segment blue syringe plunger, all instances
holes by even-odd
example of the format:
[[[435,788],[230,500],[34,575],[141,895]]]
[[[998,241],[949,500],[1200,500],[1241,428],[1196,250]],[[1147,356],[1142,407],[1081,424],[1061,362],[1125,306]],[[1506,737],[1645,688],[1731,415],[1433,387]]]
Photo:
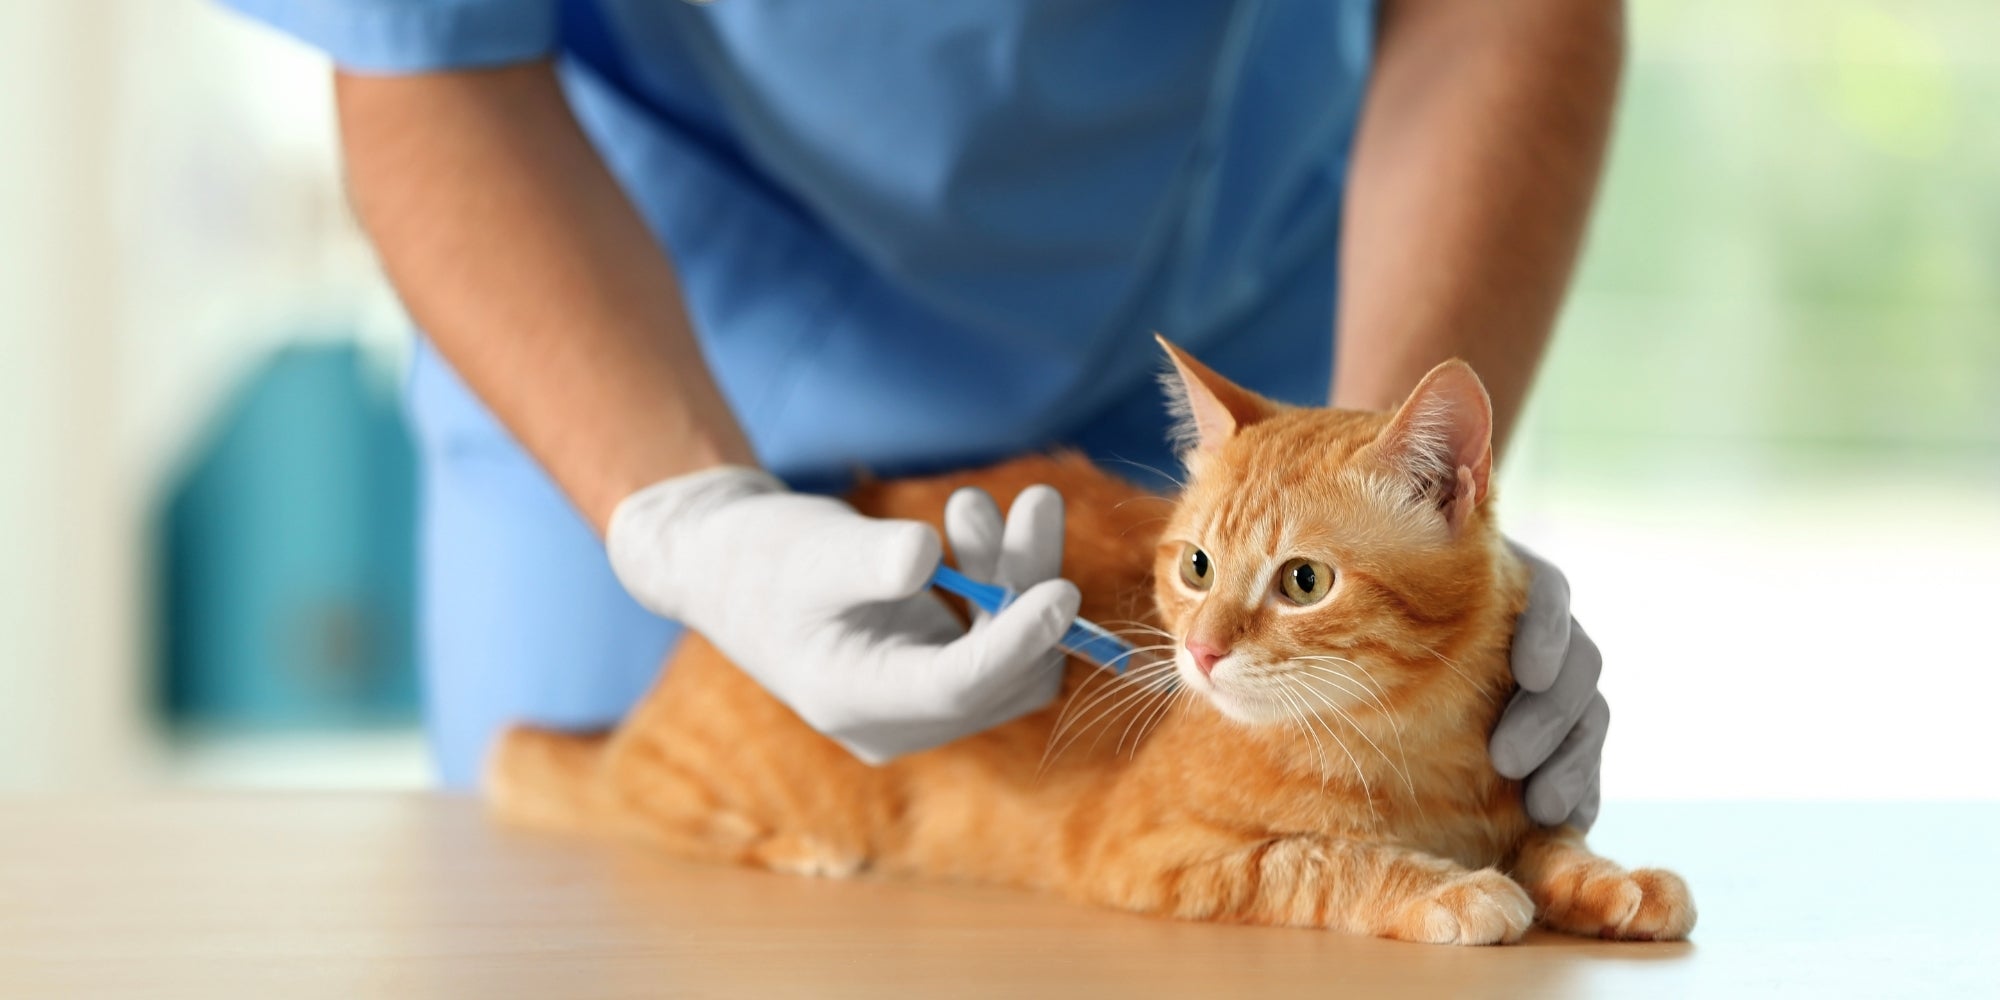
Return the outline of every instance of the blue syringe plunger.
[[[1080,617],[1075,619],[1058,644],[1064,651],[1121,674],[1135,650],[1133,646],[1099,625]],[[1014,598],[1014,594],[1005,587],[973,580],[952,568],[941,564],[935,572],[932,581],[933,585],[963,598],[990,614],[996,613]]]

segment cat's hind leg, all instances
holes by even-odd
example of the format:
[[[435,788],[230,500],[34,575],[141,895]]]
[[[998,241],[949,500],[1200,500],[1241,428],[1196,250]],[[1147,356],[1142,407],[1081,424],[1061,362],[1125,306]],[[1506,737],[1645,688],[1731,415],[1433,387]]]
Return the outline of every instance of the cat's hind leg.
[[[788,809],[749,791],[755,782],[748,777],[699,767],[699,760],[679,758],[662,740],[634,737],[610,750],[610,784],[618,826],[626,833],[683,858],[746,865],[794,875],[845,877],[859,873],[868,863],[862,834],[832,821],[833,817],[799,807],[794,801]],[[782,781],[765,792],[781,796],[788,790]]]
[[[1540,923],[1561,932],[1620,940],[1678,940],[1686,938],[1696,921],[1696,911],[1686,883],[1672,872],[1659,869],[1627,870],[1592,853],[1575,827],[1533,830],[1523,841],[1512,872],[1534,901]]]
[[[515,725],[502,733],[487,761],[483,785],[494,810],[508,821],[539,828],[566,831],[587,829],[601,823],[613,804],[607,801],[602,776],[610,734],[604,732],[576,733]]]
[[[680,856],[732,861],[767,835],[757,824],[720,807],[705,787],[662,760],[652,760],[651,747],[611,732],[575,733],[518,724],[505,730],[488,759],[484,787],[495,814],[509,823],[551,831],[608,834],[653,842]]]
[[[788,871],[788,852],[781,840],[773,857],[766,858],[761,848],[777,839],[759,823],[724,806],[707,786],[652,752],[654,748],[641,741],[618,742],[613,733],[574,733],[517,725],[504,732],[488,762],[484,787],[497,814],[507,822],[546,830],[607,834],[641,841],[688,859],[753,864]]]

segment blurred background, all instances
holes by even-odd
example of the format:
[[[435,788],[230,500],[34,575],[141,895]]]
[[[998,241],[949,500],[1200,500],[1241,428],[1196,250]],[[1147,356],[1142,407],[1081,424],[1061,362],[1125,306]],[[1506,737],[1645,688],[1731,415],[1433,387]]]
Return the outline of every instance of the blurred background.
[[[1607,798],[2000,798],[1999,653],[1989,622],[2000,613],[2000,127],[2000,7],[1985,0],[1632,0],[1629,76],[1609,174],[1577,287],[1500,488],[1508,529],[1567,569],[1578,615],[1604,649],[1615,723],[1605,762]],[[341,200],[326,67],[315,54],[197,0],[0,5],[0,413],[0,791],[144,786],[421,787],[428,782],[411,659],[412,458],[396,401],[408,330]]]

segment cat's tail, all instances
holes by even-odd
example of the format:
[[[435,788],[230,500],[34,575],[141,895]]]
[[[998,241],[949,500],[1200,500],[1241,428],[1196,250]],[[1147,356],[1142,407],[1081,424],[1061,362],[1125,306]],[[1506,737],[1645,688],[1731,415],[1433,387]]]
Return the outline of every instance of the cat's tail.
[[[488,762],[484,784],[488,799],[499,816],[507,821],[547,829],[568,831],[603,827],[617,807],[603,772],[610,733],[573,733],[516,725],[503,732]]]

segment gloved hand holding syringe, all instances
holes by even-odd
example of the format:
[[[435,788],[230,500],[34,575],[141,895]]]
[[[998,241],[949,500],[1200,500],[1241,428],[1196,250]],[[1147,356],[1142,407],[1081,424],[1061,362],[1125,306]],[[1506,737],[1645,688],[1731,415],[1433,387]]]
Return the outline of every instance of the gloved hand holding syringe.
[[[656,483],[628,497],[611,515],[606,546],[618,578],[641,604],[700,633],[806,722],[870,763],[934,747],[1044,708],[1062,690],[1062,648],[1116,668],[1131,651],[1117,638],[1075,619],[1080,598],[1074,585],[1059,578],[1063,543],[1063,498],[1046,485],[1026,488],[1014,499],[1004,520],[992,497],[976,489],[959,490],[946,504],[944,535],[957,568],[945,576],[996,588],[978,593],[969,629],[933,589],[944,553],[937,532],[917,521],[869,518],[837,498],[796,493],[763,470],[723,465]]]

